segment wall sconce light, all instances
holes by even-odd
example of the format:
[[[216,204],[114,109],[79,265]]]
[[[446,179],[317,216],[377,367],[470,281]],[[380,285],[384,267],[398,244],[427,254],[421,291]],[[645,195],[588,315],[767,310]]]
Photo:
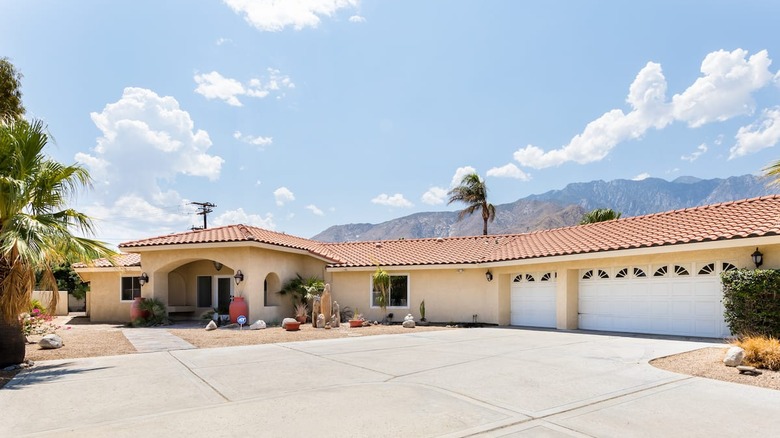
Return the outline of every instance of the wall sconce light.
[[[148,283],[149,279],[148,274],[144,272],[144,273],[141,274],[139,278],[139,283],[141,287],[147,283]]]
[[[222,269],[223,265],[223,264],[217,261],[214,261],[213,263],[216,270],[219,271]]]
[[[244,277],[243,272],[242,274],[241,270],[237,270],[235,275],[234,276],[235,281],[236,285],[243,281]]]
[[[751,257],[757,269],[763,264],[763,254],[758,250],[760,249],[756,248],[755,252],[751,254]]]
[[[490,282],[493,280],[493,274],[488,270],[485,274],[486,279],[489,283]]]

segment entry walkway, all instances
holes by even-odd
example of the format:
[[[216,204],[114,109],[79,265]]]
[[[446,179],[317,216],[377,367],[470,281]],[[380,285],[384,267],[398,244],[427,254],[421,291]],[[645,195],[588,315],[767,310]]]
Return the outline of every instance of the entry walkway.
[[[130,328],[122,330],[123,335],[128,339],[138,352],[154,352],[178,350],[195,349],[196,347],[182,339],[170,333],[165,328]]]

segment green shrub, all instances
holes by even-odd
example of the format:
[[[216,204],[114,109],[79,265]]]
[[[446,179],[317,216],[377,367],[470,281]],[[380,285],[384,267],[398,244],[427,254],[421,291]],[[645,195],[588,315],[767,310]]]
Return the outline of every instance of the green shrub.
[[[167,307],[159,299],[153,298],[147,298],[142,300],[139,308],[143,311],[146,316],[144,317],[137,318],[129,323],[134,327],[149,327],[170,324],[167,313]]]
[[[780,337],[780,271],[774,270],[754,270],[740,269],[722,273],[724,317],[732,333],[736,335],[760,335],[776,338]]]

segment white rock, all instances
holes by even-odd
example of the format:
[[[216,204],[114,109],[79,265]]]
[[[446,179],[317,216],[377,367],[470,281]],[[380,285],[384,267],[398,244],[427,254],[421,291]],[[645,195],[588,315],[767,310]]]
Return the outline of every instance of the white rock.
[[[216,330],[217,329],[217,325],[214,320],[212,320],[206,325],[205,330],[208,331]]]
[[[42,337],[38,344],[43,349],[56,349],[60,348],[64,345],[63,341],[61,337],[55,334],[47,334]]]
[[[259,320],[249,326],[250,330],[257,330],[264,329],[266,328],[266,324],[265,321],[261,320]]]
[[[734,346],[734,347],[729,348],[723,361],[726,366],[733,367],[739,366],[744,358],[745,352],[741,347]]]
[[[403,327],[406,328],[413,328],[415,327],[415,323],[414,320],[405,320],[402,324]]]
[[[404,319],[406,321],[414,321],[414,318],[412,314],[410,313],[411,314],[407,314]]]
[[[287,323],[298,323],[298,321],[296,319],[292,318],[284,318],[281,325],[282,327],[282,328],[286,329]]]

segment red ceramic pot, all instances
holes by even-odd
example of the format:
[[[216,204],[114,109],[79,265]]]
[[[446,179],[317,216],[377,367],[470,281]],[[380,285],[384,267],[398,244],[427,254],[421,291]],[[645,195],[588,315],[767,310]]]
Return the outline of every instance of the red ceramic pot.
[[[239,296],[235,296],[230,304],[229,309],[230,323],[237,323],[237,318],[242,315],[249,318],[248,309],[248,304],[243,297]]]

